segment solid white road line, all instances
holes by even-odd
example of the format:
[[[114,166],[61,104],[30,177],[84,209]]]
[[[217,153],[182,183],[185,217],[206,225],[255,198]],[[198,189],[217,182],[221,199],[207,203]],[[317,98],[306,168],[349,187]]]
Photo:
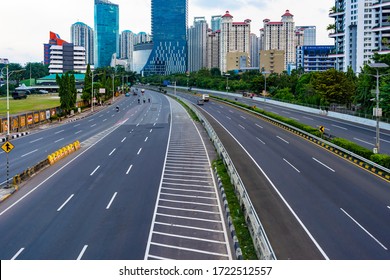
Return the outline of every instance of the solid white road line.
[[[11,260],[15,260],[22,252],[25,248],[21,248],[11,259]]]
[[[116,150],[116,148],[114,148],[109,155],[110,157]]]
[[[289,142],[281,137],[279,136],[275,136],[284,142],[288,144],[289,144]]]
[[[61,211],[62,208],[71,200],[74,195],[73,193],[71,196],[70,194],[70,196],[57,210],[57,212]]]
[[[21,156],[22,157],[24,157],[33,153],[39,150],[37,149],[34,150]]]
[[[299,173],[301,172],[293,165],[285,159],[283,158],[284,161],[288,164]]]
[[[90,175],[90,176],[94,175],[94,173],[100,168],[100,164],[99,166],[97,166],[94,170]]]
[[[127,176],[131,170],[133,166],[134,165],[130,165],[130,166],[127,171],[126,174]]]
[[[325,167],[333,172],[334,172],[336,171],[325,164],[313,157],[311,158],[314,160]]]
[[[82,256],[83,256],[88,246],[89,245],[85,245],[77,258],[77,260],[81,260]]]
[[[364,231],[373,239],[383,248],[385,249],[383,250],[389,250],[380,242],[368,231],[361,225],[350,215],[342,208],[339,208],[354,222]]]
[[[115,192],[112,197],[106,208],[107,211],[109,209],[117,194],[117,192]]]

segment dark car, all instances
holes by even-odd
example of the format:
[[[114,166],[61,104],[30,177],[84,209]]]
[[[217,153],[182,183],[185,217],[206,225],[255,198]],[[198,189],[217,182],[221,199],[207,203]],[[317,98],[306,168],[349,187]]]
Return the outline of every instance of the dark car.
[[[26,99],[27,97],[27,93],[26,91],[18,90],[16,92],[15,90],[12,94],[13,99]]]

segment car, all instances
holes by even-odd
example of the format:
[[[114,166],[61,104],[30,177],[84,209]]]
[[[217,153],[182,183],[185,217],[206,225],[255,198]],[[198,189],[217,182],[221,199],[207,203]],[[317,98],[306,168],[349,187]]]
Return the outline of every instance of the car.
[[[126,92],[125,96],[128,97],[130,96],[130,93],[128,92]]]
[[[48,91],[46,90],[41,89],[40,91],[39,89],[39,93],[42,94],[48,94]]]
[[[202,99],[198,99],[197,102],[198,105],[204,105],[204,100]]]
[[[14,91],[12,94],[13,99],[17,100],[18,99],[26,99],[27,97],[27,93],[25,91],[17,90],[18,91]]]
[[[207,94],[202,94],[202,98],[204,102],[208,102],[209,100],[209,95]]]

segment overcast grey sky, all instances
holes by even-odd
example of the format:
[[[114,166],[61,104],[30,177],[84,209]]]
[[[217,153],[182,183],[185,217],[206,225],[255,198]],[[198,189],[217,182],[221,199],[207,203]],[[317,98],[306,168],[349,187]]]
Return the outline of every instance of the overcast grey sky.
[[[1,15],[0,58],[8,58],[11,63],[19,63],[23,65],[28,62],[38,62],[43,61],[43,44],[48,42],[50,30],[57,33],[65,40],[70,42],[70,26],[77,21],[81,21],[94,28],[94,0],[2,0],[0,7]],[[294,16],[295,25],[317,25],[317,44],[333,44],[333,40],[328,37],[326,26],[334,21],[328,17],[329,10],[334,4],[335,0],[189,0],[189,25],[192,25],[194,16],[205,16],[209,23],[212,15],[222,15],[228,10],[233,17],[233,21],[243,21],[251,18],[251,32],[259,36],[259,30],[263,25],[263,19],[268,18],[272,21],[279,21],[287,8]],[[118,4],[120,12],[120,32],[127,29],[137,33],[142,31],[150,33],[151,19],[151,0],[111,0],[111,2]]]

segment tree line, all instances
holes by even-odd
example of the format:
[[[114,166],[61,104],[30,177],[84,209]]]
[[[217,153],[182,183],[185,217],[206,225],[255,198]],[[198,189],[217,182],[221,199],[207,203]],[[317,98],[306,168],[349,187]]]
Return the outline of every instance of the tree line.
[[[266,92],[267,96],[280,100],[288,102],[310,106],[314,106],[328,110],[337,109],[347,110],[369,115],[373,115],[373,108],[376,104],[375,101],[376,79],[376,70],[366,65],[361,70],[359,74],[355,74],[350,67],[347,72],[338,71],[333,69],[321,72],[304,73],[301,69],[293,70],[291,74],[284,73],[263,74],[258,71],[250,71],[239,73],[232,71],[227,72],[230,75],[221,75],[220,69],[214,68],[210,70],[206,69],[202,69],[196,72],[184,74],[175,74],[168,76],[155,76],[143,77],[142,82],[157,85],[161,85],[164,80],[169,80],[172,85],[174,81],[179,86],[195,87],[213,90],[226,91],[227,86],[229,92],[243,93],[246,92],[262,95]],[[380,71],[380,106],[383,112],[383,117],[390,118],[390,55],[381,55],[375,54],[373,60],[376,62],[388,63],[389,67]]]

